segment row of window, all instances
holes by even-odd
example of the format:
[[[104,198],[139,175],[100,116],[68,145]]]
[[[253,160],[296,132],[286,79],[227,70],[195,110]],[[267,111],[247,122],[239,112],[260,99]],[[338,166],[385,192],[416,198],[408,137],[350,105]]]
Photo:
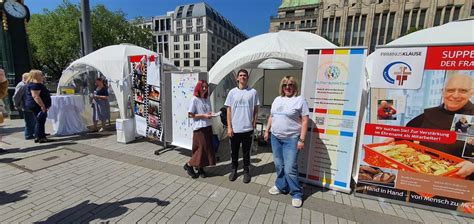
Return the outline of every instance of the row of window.
[[[183,44],[183,49],[186,50],[190,50],[190,44]],[[200,49],[200,43],[194,43],[194,50],[196,50]],[[179,44],[175,44],[174,46],[174,50],[176,51],[180,50],[180,46]]]
[[[196,25],[199,26],[203,26],[203,18],[201,17],[196,19]],[[186,23],[186,27],[191,27],[193,26],[192,21],[192,19],[188,19],[184,20]],[[176,20],[176,27],[181,29],[182,25],[183,20]]]
[[[194,52],[194,58],[200,58],[200,52]],[[184,52],[184,58],[190,58],[190,53],[188,52]],[[174,53],[174,58],[180,58],[180,53]]]
[[[183,62],[183,66],[185,67],[189,67],[190,65],[190,61],[188,60],[184,60]],[[194,61],[194,66],[200,66],[201,62],[200,64],[200,60],[194,60],[193,63]],[[175,60],[174,63],[175,66],[180,67],[181,65],[180,66],[180,62],[179,60]]]

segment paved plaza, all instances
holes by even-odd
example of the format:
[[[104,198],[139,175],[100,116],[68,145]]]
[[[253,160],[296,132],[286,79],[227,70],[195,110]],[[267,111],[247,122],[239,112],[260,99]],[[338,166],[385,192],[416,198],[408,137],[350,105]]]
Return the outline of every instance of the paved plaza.
[[[220,161],[216,167],[209,169],[209,178],[190,179],[181,166],[190,158],[190,151],[182,149],[174,149],[164,148],[155,143],[140,139],[130,144],[117,143],[115,133],[111,131],[64,137],[50,137],[56,141],[39,145],[23,139],[22,128],[24,124],[22,120],[7,120],[0,128],[1,144],[9,153],[0,155],[0,223],[71,223],[75,222],[110,223],[290,223],[446,223],[474,223],[473,219],[357,197],[352,194],[341,193],[304,184],[305,200],[302,208],[298,209],[292,207],[290,197],[286,195],[270,195],[267,191],[273,184],[275,177],[271,151],[267,148],[261,147],[253,153],[251,172],[253,177],[251,184],[243,184],[241,174],[235,182],[229,182],[227,177],[229,172],[228,144],[222,143],[218,153]],[[35,162],[30,162],[36,166],[28,166],[29,159],[39,158],[48,163],[43,169]],[[159,150],[159,155],[154,154],[155,150]],[[62,162],[54,163],[62,158]]]

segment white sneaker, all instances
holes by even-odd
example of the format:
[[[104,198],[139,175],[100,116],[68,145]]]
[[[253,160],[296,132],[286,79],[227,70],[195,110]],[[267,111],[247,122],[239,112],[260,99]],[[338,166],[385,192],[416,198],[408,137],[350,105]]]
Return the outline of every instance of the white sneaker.
[[[302,200],[300,199],[292,199],[292,206],[296,208],[300,208],[302,205]]]
[[[101,128],[97,131],[100,132],[104,132],[104,130],[105,129]]]
[[[274,186],[268,190],[269,194],[274,195],[282,194],[281,193],[281,191],[275,186]]]

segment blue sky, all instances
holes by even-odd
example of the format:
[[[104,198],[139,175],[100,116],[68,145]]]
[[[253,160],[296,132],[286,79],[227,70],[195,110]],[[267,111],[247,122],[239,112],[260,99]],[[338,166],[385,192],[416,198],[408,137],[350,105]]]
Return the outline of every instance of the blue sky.
[[[270,15],[277,15],[277,10],[282,0],[205,0],[208,4],[237,26],[241,30],[251,37],[268,32],[270,23]],[[199,0],[113,0],[90,0],[91,7],[97,4],[104,4],[109,10],[116,11],[121,10],[127,14],[127,19],[131,19],[139,16],[148,17],[162,15],[169,11],[173,11],[178,5],[200,2]],[[42,13],[44,9],[53,10],[62,3],[62,0],[25,0],[25,4],[29,7],[31,13]],[[70,0],[71,2],[79,4],[81,0]]]

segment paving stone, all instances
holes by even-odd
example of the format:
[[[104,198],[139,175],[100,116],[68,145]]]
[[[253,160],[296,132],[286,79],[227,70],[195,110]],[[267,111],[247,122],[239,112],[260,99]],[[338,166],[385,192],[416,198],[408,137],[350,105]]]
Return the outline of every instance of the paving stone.
[[[209,218],[216,209],[219,204],[219,203],[213,201],[207,200],[196,212],[197,215],[207,218]]]
[[[186,223],[191,224],[202,224],[206,223],[206,219],[197,215],[193,215]]]
[[[249,194],[248,193],[240,205],[245,206],[249,208],[256,208],[257,205],[260,198],[257,196]]]
[[[328,214],[324,214],[324,223],[327,224],[338,224],[338,218],[334,216]]]
[[[263,223],[265,219],[265,216],[267,212],[269,205],[260,202],[255,209],[252,216],[250,220],[250,223]]]
[[[285,223],[301,223],[302,209],[298,208],[294,208],[293,206],[288,204],[286,207],[283,219],[284,224]]]
[[[217,223],[217,221],[219,217],[221,214],[221,212],[215,211],[214,211],[211,216],[207,219],[206,224],[212,224]]]
[[[311,223],[324,223],[324,214],[320,212],[316,211],[311,211]]]
[[[279,214],[275,214],[273,221],[274,224],[278,224],[282,223],[283,219],[283,215]]]
[[[365,208],[370,210],[378,212],[383,213],[383,211],[379,205],[378,201],[367,199],[362,199],[363,204]]]
[[[268,210],[265,216],[264,223],[267,224],[273,223],[273,220],[276,214],[276,210]]]
[[[230,223],[230,222],[232,219],[235,213],[234,211],[229,210],[225,209],[219,217],[216,223]]]
[[[232,199],[230,201],[226,207],[226,209],[227,209],[234,211],[238,211],[237,210],[239,207],[244,198],[245,198],[246,194],[241,192],[236,192],[236,193]]]
[[[236,212],[234,216],[231,221],[231,223],[249,223],[251,217],[254,211],[252,208],[249,208],[244,206],[240,206]]]
[[[282,215],[284,214],[286,208],[286,204],[282,202],[278,202],[278,205],[276,213]]]

